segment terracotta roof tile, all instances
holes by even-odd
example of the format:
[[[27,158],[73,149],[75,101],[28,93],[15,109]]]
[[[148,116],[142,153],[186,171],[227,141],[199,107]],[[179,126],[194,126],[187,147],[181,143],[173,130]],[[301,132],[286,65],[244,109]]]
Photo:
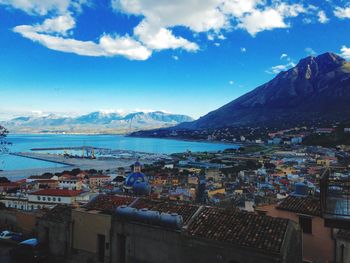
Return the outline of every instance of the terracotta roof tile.
[[[70,220],[71,218],[71,207],[70,207],[66,205],[56,205],[56,206],[44,214],[41,218],[41,219],[55,222],[66,222]]]
[[[134,208],[139,209],[146,208],[150,210],[158,211],[161,213],[176,213],[182,216],[184,224],[186,225],[191,218],[196,212],[199,208],[199,206],[191,205],[186,203],[176,202],[161,200],[150,199],[144,198],[140,198],[131,206]]]
[[[130,196],[116,195],[110,195],[100,194],[86,205],[85,208],[89,210],[97,210],[109,213],[113,211],[116,208],[123,205],[129,205],[136,199]]]
[[[289,211],[302,214],[312,215],[317,216],[321,216],[321,213],[320,200],[316,198],[309,196],[305,197],[301,196],[294,196],[290,195],[281,202],[277,207],[277,209]]]
[[[248,212],[236,210],[232,210],[210,207],[205,207],[193,220],[189,226],[187,231],[188,235],[200,238],[210,239],[221,242],[225,242],[238,245],[238,246],[251,247],[267,251],[278,253],[281,248],[287,228],[289,220],[280,218],[275,218],[267,216],[261,216]]]

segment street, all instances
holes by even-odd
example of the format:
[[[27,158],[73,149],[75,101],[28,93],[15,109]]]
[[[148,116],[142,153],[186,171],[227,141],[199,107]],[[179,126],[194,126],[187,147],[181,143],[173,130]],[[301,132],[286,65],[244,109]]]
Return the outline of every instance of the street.
[[[0,262],[3,263],[9,263],[11,262],[10,260],[9,253],[10,249],[14,246],[9,244],[5,244],[1,242],[0,243]]]

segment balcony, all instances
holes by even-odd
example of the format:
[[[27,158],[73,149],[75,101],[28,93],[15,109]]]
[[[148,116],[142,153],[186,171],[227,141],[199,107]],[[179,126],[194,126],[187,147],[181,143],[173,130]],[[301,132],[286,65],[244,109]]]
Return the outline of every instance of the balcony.
[[[323,174],[320,182],[321,200],[321,209],[323,217],[325,220],[325,226],[335,228],[350,229],[350,175],[342,173],[335,173],[330,169],[326,169]]]

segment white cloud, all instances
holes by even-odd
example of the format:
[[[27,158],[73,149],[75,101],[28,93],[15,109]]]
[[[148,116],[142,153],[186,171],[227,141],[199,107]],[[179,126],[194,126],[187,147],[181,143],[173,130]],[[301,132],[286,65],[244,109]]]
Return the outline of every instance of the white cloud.
[[[305,47],[305,52],[310,56],[315,56],[317,54],[316,51],[314,51],[311,47],[307,47],[306,49]]]
[[[253,36],[262,31],[275,29],[276,28],[288,28],[290,25],[284,21],[286,20],[284,19],[297,16],[301,13],[305,13],[305,9],[301,5],[297,4],[289,5],[283,3],[276,6],[267,8],[262,10],[258,9],[253,10],[252,12],[247,14],[241,18],[239,18],[239,23],[236,27],[246,30]]]
[[[319,11],[317,15],[318,15],[318,21],[323,24],[328,22],[329,20],[329,19],[324,11],[320,10],[322,11]]]
[[[115,56],[119,55],[134,60],[146,60],[151,56],[151,52],[139,42],[127,36],[122,37],[116,36],[104,35],[100,38],[98,43],[91,41],[82,41],[74,39],[50,35],[36,30],[41,26],[34,26],[22,25],[14,28],[14,31],[20,34],[24,37],[41,44],[52,50],[78,54],[78,55],[91,56]]]
[[[343,7],[345,8],[340,7],[336,7],[334,11],[334,15],[339,18],[342,19],[350,18],[350,7]]]
[[[133,35],[119,36],[113,32],[103,34],[98,41],[83,41],[73,38],[73,30],[76,25],[75,15],[80,12],[83,6],[89,4],[91,0],[0,0],[0,4],[11,6],[22,10],[30,14],[50,16],[40,24],[30,25],[22,25],[15,27],[14,31],[25,37],[54,50],[88,56],[123,56],[131,59],[144,60],[149,58],[153,51],[159,51],[167,49],[182,49],[192,53],[201,49],[196,42],[196,35],[203,33],[207,34],[208,40],[215,41],[213,45],[220,46],[219,40],[226,40],[225,33],[238,28],[246,31],[253,36],[260,32],[277,28],[287,28],[291,26],[290,19],[304,13],[308,13],[309,7],[305,7],[301,4],[288,4],[281,0],[268,1],[264,0],[173,0],[111,0],[112,7],[115,11],[137,16],[141,21],[133,30]],[[184,37],[173,28],[182,27],[191,32],[192,36]],[[327,17],[319,12],[319,18],[324,22]],[[246,48],[241,48],[241,52],[245,52]]]
[[[174,49],[181,48],[188,51],[196,51],[199,49],[198,45],[187,40],[181,37],[175,37],[171,31],[165,28],[158,28],[144,20],[134,29],[134,35],[145,45],[149,48],[153,50]]]
[[[341,49],[341,53],[340,55],[344,58],[349,60],[350,58],[350,47],[348,47],[344,45],[343,45]]]
[[[177,61],[178,59],[179,61],[179,57],[175,55],[173,55],[172,58]]]
[[[66,35],[67,32],[75,27],[75,21],[73,17],[71,15],[67,14],[68,15],[62,15],[54,18],[48,19],[46,19],[43,23],[38,25],[32,26],[33,30],[37,32],[53,33],[57,33],[62,35]]]
[[[229,82],[229,85],[233,85],[234,83],[233,79],[232,81],[231,79]]]
[[[142,0],[112,0],[112,5],[116,10],[135,15],[144,16],[150,24],[160,27],[164,27],[185,26],[195,32],[206,32],[212,30],[220,30],[228,23],[227,18],[224,13],[220,11],[219,7],[224,0],[177,0],[176,2],[172,0],[150,0],[146,1]]]
[[[244,47],[241,47],[240,50],[242,53],[246,52],[248,50]]]
[[[291,62],[290,62],[286,64],[277,65],[272,67],[268,70],[267,69],[266,73],[273,74],[277,74],[283,71],[285,71],[295,66],[295,63]]]
[[[288,55],[284,53],[280,56],[280,59],[283,59],[288,58]]]
[[[42,15],[46,15],[51,12],[54,12],[58,14],[65,14],[68,10],[70,8],[77,10],[79,10],[82,4],[87,4],[88,0],[0,0],[0,5],[4,5],[11,6],[15,8],[23,11],[30,14]]]

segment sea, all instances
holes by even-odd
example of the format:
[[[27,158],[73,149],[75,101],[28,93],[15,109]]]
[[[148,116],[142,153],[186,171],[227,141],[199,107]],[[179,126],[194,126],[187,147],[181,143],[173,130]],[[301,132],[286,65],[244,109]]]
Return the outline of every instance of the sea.
[[[217,151],[229,148],[237,148],[237,145],[221,143],[203,142],[198,142],[166,139],[148,138],[141,138],[116,135],[78,135],[56,134],[14,134],[8,136],[7,141],[13,144],[9,148],[10,152],[28,152],[33,148],[77,147],[86,146],[90,146],[98,148],[107,148],[115,150],[128,150],[141,152],[158,153],[168,154],[173,153],[184,152],[188,150],[193,152],[206,151]],[[0,155],[0,170],[16,170],[36,168],[40,168],[59,167],[63,165],[54,163],[26,158],[5,154],[7,155]]]

